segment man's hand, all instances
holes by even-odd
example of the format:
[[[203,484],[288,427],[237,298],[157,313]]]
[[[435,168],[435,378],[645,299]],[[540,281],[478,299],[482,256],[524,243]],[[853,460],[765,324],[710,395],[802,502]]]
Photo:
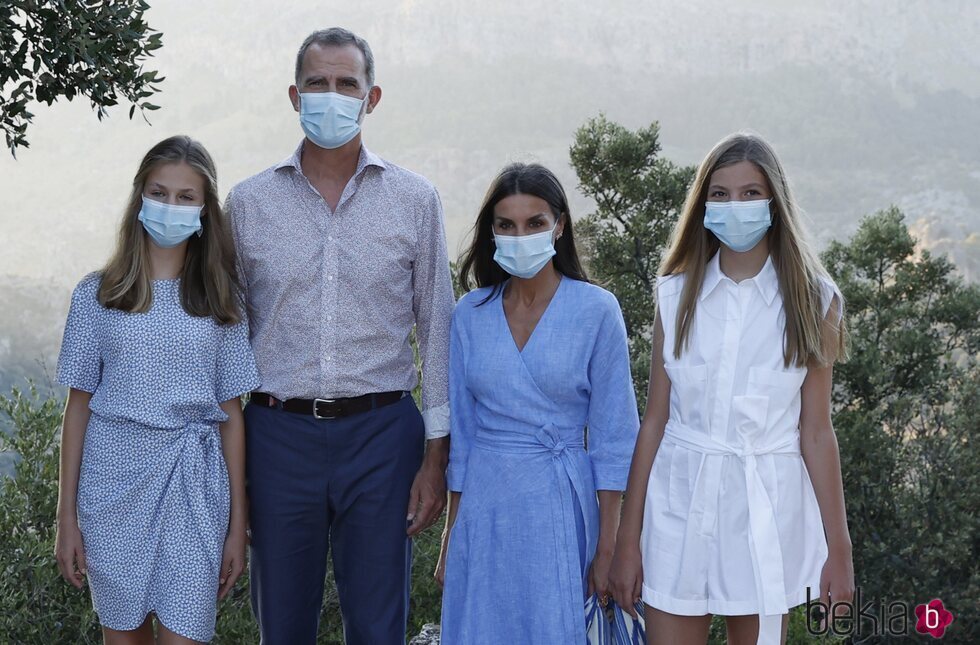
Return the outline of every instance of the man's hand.
[[[410,494],[407,519],[410,525],[406,532],[410,537],[414,537],[432,525],[441,516],[446,504],[446,487],[445,474],[448,457],[449,437],[427,440],[423,463],[414,480]]]

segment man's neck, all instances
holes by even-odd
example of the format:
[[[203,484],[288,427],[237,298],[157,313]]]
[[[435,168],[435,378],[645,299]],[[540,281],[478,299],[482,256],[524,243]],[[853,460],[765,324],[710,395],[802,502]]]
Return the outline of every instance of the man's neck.
[[[307,139],[304,143],[300,161],[303,173],[312,182],[317,183],[321,181],[333,183],[346,184],[356,171],[361,147],[361,137],[360,133],[350,141],[339,148],[331,149],[321,148]]]

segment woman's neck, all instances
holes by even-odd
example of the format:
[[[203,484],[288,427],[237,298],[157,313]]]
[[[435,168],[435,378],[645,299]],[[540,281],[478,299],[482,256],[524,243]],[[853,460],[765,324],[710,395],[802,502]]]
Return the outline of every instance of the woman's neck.
[[[147,244],[149,252],[149,259],[150,279],[155,280],[169,280],[177,278],[182,275],[188,242],[186,240],[174,248],[161,248],[148,239]]]
[[[723,244],[720,247],[720,269],[727,276],[736,282],[756,276],[762,269],[769,255],[768,236],[766,236],[753,248],[745,252],[735,252]]]
[[[523,304],[530,305],[542,299],[549,299],[554,293],[562,278],[561,274],[555,269],[553,262],[549,263],[531,278],[526,279],[512,276],[505,297],[515,298]]]

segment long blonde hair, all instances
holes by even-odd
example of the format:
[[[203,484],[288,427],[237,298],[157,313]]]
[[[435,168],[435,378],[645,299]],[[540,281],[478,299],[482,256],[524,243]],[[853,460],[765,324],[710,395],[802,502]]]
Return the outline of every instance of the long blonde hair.
[[[744,161],[752,162],[766,177],[771,196],[772,225],[767,233],[770,252],[776,272],[785,315],[785,329],[783,347],[784,365],[830,364],[837,358],[846,359],[846,331],[842,314],[832,347],[822,333],[825,321],[821,308],[821,278],[828,275],[819,258],[809,245],[783,167],[771,146],[759,136],[751,133],[734,133],[716,144],[699,166],[660,268],[660,275],[686,274],[679,304],[673,353],[677,358],[687,346],[696,306],[708,263],[720,246],[718,238],[704,227],[703,221],[710,178],[716,170]],[[840,300],[841,314],[844,303]]]
[[[203,145],[187,136],[178,135],[168,138],[153,146],[145,155],[134,178],[130,198],[124,213],[115,250],[110,260],[103,270],[98,299],[103,306],[130,312],[147,312],[152,304],[152,286],[150,274],[148,240],[138,216],[141,209],[145,181],[150,172],[160,164],[184,162],[189,165],[205,179],[205,196],[201,219],[203,230],[201,236],[191,235],[181,275],[181,304],[188,314],[200,317],[211,316],[220,324],[233,324],[241,319],[241,290],[236,270],[234,246],[220,205],[214,161]]]

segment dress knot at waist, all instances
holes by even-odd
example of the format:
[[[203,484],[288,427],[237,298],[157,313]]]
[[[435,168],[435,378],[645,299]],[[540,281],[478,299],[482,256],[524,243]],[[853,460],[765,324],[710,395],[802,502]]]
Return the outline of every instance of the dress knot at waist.
[[[572,426],[558,426],[553,423],[548,423],[528,432],[502,428],[480,428],[475,435],[474,444],[486,450],[509,453],[533,453],[550,452],[556,459],[571,449],[584,449],[584,428]]]

